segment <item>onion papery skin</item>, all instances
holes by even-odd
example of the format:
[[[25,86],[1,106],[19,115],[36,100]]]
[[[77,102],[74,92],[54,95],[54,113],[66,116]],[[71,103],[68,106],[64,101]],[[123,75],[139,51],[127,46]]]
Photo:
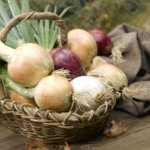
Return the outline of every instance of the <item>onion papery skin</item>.
[[[128,86],[128,80],[126,75],[121,69],[116,66],[112,64],[104,63],[99,63],[95,65],[87,74],[87,75],[91,76],[95,76],[105,78],[106,81],[112,84],[113,87],[117,90],[123,90],[121,89]]]
[[[34,94],[34,98],[36,103],[40,109],[45,110],[50,110],[58,112],[60,112],[68,110],[71,105],[72,101],[71,101],[73,90],[72,86],[68,80],[68,79],[59,75],[51,75],[42,79],[38,84],[35,89]]]
[[[82,76],[78,77],[72,80],[71,83],[72,86],[74,91],[73,95],[73,99],[77,105],[77,109],[81,109],[80,111],[82,111],[83,108],[83,111],[95,110],[99,105],[98,104],[95,100],[98,95],[99,94],[105,91],[105,87],[103,83],[101,81],[94,77],[90,76]],[[79,108],[78,107],[79,105]]]
[[[81,60],[86,70],[87,69],[88,69],[92,61],[93,57],[97,55],[97,47],[96,42],[92,35],[87,31],[82,29],[73,29],[68,32],[68,44],[67,44],[69,49],[75,53]]]
[[[77,56],[71,51],[65,48],[55,48],[57,49],[53,49],[50,53],[51,57],[52,56],[54,63],[55,70],[56,69],[62,69],[62,68],[69,71],[70,77],[72,79],[73,79],[79,76],[85,75],[84,67],[83,66],[81,61],[79,57]]]
[[[50,57],[48,52],[40,46],[36,44],[31,43],[27,43],[17,48],[15,54],[11,56],[9,61],[8,64],[8,73],[10,78],[15,82],[25,87],[32,87],[36,85],[41,79],[49,74],[54,68],[54,64],[52,58]]]
[[[16,92],[12,90],[9,90],[9,93],[11,100],[21,104],[26,104],[36,107],[37,106],[34,100],[35,99],[28,98],[23,96]]]
[[[94,38],[96,42],[98,51],[97,54],[99,56],[109,56],[111,53],[111,49],[112,51],[113,44],[110,38],[107,34],[107,33],[99,29],[93,29],[89,31]]]

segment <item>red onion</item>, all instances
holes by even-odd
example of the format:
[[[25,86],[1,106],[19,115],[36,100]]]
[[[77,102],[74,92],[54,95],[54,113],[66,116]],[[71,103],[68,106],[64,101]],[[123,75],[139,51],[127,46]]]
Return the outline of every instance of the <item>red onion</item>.
[[[111,54],[111,50],[113,46],[113,44],[111,40],[107,34],[106,32],[105,34],[105,32],[98,29],[93,29],[89,31],[93,36],[97,44],[98,54],[98,55],[103,56],[109,56]]]
[[[56,69],[60,69],[65,68],[63,69],[69,70],[70,74],[70,78],[72,79],[82,75],[86,75],[85,74],[84,68],[81,61],[78,56],[77,56],[71,51],[65,48],[55,48],[57,49],[53,49],[50,53],[51,57],[52,56],[54,63],[55,70]]]

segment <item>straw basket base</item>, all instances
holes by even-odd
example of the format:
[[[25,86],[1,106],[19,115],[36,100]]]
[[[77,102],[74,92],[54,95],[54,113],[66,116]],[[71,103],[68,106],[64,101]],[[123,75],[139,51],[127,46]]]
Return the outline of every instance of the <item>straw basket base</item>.
[[[33,140],[38,139],[42,140],[45,144],[63,143],[67,141],[68,142],[74,142],[83,140],[99,135],[105,126],[106,123],[110,115],[112,110],[111,105],[108,105],[107,111],[105,112],[106,107],[102,107],[99,109],[82,114],[84,115],[79,115],[71,112],[67,113],[59,113],[46,111],[46,112],[40,110],[36,108],[32,108],[31,106],[22,105],[15,103],[8,99],[5,100],[0,100],[0,116],[3,124],[13,131],[19,133],[27,138],[27,140]]]

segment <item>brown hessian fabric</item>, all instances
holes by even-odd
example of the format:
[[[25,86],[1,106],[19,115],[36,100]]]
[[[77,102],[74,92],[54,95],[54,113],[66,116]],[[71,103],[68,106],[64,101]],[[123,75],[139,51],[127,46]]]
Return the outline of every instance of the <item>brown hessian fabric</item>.
[[[123,58],[123,62],[117,64],[126,74],[128,78],[129,84],[129,91],[137,91],[130,99],[126,98],[127,99],[123,100],[116,105],[116,109],[119,109],[127,112],[135,116],[142,116],[146,114],[150,113],[150,33],[146,32],[127,24],[122,24],[113,29],[109,34],[115,46],[115,44],[119,44],[124,46],[124,48],[122,52]]]

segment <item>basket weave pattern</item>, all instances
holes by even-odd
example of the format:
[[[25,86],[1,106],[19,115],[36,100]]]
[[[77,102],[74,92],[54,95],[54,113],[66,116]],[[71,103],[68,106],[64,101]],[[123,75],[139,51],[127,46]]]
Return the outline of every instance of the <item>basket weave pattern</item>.
[[[39,109],[26,105],[21,105],[9,99],[5,99],[0,101],[0,112],[2,121],[7,127],[16,132],[20,133],[25,136],[30,140],[35,139],[40,139],[44,140],[44,142],[48,144],[53,143],[61,143],[66,141],[73,142],[78,140],[85,139],[91,136],[96,135],[103,129],[112,109],[112,104],[113,103],[109,102],[105,105],[100,106],[96,111],[92,111],[86,112],[82,115],[79,115],[73,112],[59,113],[47,111],[42,111]],[[107,107],[107,112],[106,110]]]

